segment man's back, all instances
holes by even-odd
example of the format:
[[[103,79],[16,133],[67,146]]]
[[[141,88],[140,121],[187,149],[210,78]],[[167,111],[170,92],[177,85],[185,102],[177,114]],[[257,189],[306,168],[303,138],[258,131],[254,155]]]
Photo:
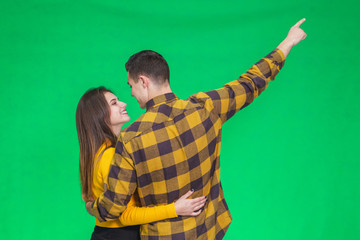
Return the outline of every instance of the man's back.
[[[179,100],[173,92],[153,98],[147,105],[147,112],[121,133],[121,140],[124,148],[129,156],[134,162],[137,179],[138,194],[142,206],[152,206],[171,203],[191,189],[194,189],[193,197],[206,196],[208,200],[201,214],[197,217],[183,217],[142,225],[142,235],[150,238],[158,236],[171,236],[175,239],[191,239],[195,238],[206,239],[222,238],[231,221],[230,213],[226,204],[220,182],[220,165],[219,161],[220,149],[220,137],[222,122],[219,116],[214,113],[211,101],[206,101],[206,98],[201,98],[201,94],[192,96],[187,100]]]

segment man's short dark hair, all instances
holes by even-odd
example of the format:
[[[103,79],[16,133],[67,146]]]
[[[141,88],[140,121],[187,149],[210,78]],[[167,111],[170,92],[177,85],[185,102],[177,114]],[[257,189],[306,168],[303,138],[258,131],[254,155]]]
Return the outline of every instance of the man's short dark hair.
[[[152,78],[156,83],[161,84],[165,83],[166,81],[169,82],[169,68],[167,63],[165,59],[158,53],[151,50],[143,50],[131,56],[127,62],[126,61],[125,67],[131,78],[136,82],[138,81],[138,77],[142,74]]]

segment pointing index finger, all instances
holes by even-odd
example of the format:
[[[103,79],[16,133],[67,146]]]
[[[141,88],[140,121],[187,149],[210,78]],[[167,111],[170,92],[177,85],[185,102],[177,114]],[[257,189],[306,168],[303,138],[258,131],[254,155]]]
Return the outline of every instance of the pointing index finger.
[[[299,27],[306,19],[304,18],[299,21],[294,25],[295,27]]]

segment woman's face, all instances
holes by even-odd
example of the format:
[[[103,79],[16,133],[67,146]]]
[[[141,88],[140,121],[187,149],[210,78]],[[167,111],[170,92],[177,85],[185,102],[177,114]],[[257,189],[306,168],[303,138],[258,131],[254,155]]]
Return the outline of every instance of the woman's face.
[[[127,104],[123,102],[120,102],[118,99],[114,94],[110,92],[105,92],[107,93],[104,93],[105,98],[109,106],[110,110],[110,123],[112,128],[120,126],[121,128],[122,126],[122,125],[130,120],[130,118],[127,113],[126,108]]]

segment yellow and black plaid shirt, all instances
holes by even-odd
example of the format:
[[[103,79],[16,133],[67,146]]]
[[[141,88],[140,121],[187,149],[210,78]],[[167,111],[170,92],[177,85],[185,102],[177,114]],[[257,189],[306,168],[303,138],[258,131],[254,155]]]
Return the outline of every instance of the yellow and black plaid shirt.
[[[108,220],[116,218],[122,213],[133,194],[138,195],[140,206],[152,206],[171,203],[191,189],[196,190],[191,197],[207,196],[208,201],[200,215],[196,217],[179,217],[142,225],[141,230],[142,239],[154,240],[159,239],[222,239],[231,222],[231,216],[224,197],[220,179],[220,149],[222,125],[239,110],[251,103],[267,86],[269,81],[274,79],[284,63],[284,54],[278,48],[254,65],[238,79],[227,84],[222,88],[216,90],[194,94],[186,100],[178,99],[175,94],[169,93],[155,97],[146,104],[147,109],[145,113],[127,128],[122,131],[116,146],[115,154],[109,174],[109,185],[107,191],[96,200],[92,209],[95,216],[101,220]]]

